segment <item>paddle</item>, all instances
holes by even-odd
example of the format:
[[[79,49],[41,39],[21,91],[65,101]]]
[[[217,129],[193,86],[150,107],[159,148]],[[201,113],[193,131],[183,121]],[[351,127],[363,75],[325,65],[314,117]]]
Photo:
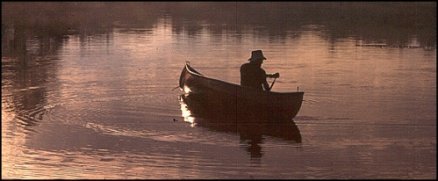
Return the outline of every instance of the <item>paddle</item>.
[[[274,81],[272,82],[270,87],[269,90],[271,90],[277,78],[278,77],[274,78]]]
[[[277,73],[267,76],[272,78],[273,77],[274,77],[274,81],[272,82],[270,87],[269,90],[269,92],[272,88],[277,78],[279,78],[280,74],[279,76],[279,73]]]

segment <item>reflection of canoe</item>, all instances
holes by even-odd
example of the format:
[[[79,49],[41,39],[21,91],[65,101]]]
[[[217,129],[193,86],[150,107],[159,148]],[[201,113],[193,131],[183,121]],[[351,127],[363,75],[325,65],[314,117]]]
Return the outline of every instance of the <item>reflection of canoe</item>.
[[[192,123],[192,126],[203,127],[216,132],[237,133],[240,137],[241,142],[246,143],[245,149],[249,152],[252,158],[258,158],[262,157],[263,153],[261,145],[263,141],[264,136],[268,136],[278,138],[290,143],[301,143],[302,140],[300,132],[293,120],[275,120],[269,119],[269,122],[260,122],[258,117],[242,117],[238,115],[231,115],[226,112],[223,112],[204,106],[202,99],[200,99],[199,94],[184,94],[180,96],[180,102],[182,114],[186,122]],[[275,122],[275,124],[271,123]]]
[[[234,115],[240,115],[256,116],[259,118],[272,118],[284,120],[291,120],[298,112],[302,103],[304,92],[289,92],[287,93],[271,92],[262,91],[210,78],[204,76],[191,67],[190,65],[186,64],[180,76],[179,87],[187,94],[195,94],[202,99],[203,106],[210,108],[213,111],[221,112],[226,111],[227,114]]]

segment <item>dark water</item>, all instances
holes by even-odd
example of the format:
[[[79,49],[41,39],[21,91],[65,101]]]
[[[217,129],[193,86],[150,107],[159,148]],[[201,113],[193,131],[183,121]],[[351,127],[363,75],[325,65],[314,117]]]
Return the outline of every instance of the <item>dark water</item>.
[[[193,17],[184,19],[173,14],[168,14],[153,21],[102,29],[83,31],[56,36],[40,34],[7,27],[2,34],[2,178],[118,178],[320,178],[436,178],[436,43],[410,31],[391,31],[391,35],[368,27],[359,31],[339,31],[353,28],[347,25],[302,22],[279,29],[278,23],[271,26],[250,23],[239,26],[218,23],[220,18],[201,21]],[[177,90],[179,76],[185,62],[190,61],[192,66],[205,75],[239,84],[239,66],[249,58],[250,50],[262,49],[268,59],[263,66],[268,73],[280,72],[281,76],[272,90],[280,92],[305,91],[304,102],[296,118],[288,124],[279,126],[265,125],[240,125],[212,124],[208,120],[198,119],[211,124],[191,124],[198,118],[186,117],[185,102],[180,101],[181,91]]]

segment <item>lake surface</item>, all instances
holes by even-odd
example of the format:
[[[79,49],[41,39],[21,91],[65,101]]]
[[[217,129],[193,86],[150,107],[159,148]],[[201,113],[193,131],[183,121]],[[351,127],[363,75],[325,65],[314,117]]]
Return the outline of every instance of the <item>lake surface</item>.
[[[20,37],[5,38],[13,43],[3,44],[2,63],[2,178],[128,179],[137,178],[179,179],[200,178],[379,178],[436,178],[436,48],[420,46],[416,37],[402,37],[409,40],[404,46],[395,46],[354,35],[332,39],[325,26],[317,24],[305,24],[296,29],[280,32],[270,30],[268,26],[246,26],[236,30],[225,25],[213,25],[208,23],[177,20],[165,15],[148,27],[115,27],[102,33],[74,34],[57,37],[31,37],[19,41]],[[262,66],[269,73],[279,72],[281,76],[276,81],[273,91],[284,92],[304,91],[304,102],[293,122],[296,126],[285,129],[273,129],[272,132],[293,132],[300,139],[289,139],[273,134],[261,134],[256,138],[229,131],[200,126],[185,121],[183,106],[178,97],[183,93],[177,88],[180,73],[186,61],[206,76],[238,84],[240,80],[239,68],[250,56],[250,52],[260,48],[268,59]]]

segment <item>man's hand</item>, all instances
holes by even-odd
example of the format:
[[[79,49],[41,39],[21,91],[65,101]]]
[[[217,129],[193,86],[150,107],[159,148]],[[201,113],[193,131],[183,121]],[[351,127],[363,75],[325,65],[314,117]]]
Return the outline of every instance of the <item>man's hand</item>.
[[[278,73],[274,73],[276,74],[270,74],[266,77],[275,78],[279,78],[280,74]]]

